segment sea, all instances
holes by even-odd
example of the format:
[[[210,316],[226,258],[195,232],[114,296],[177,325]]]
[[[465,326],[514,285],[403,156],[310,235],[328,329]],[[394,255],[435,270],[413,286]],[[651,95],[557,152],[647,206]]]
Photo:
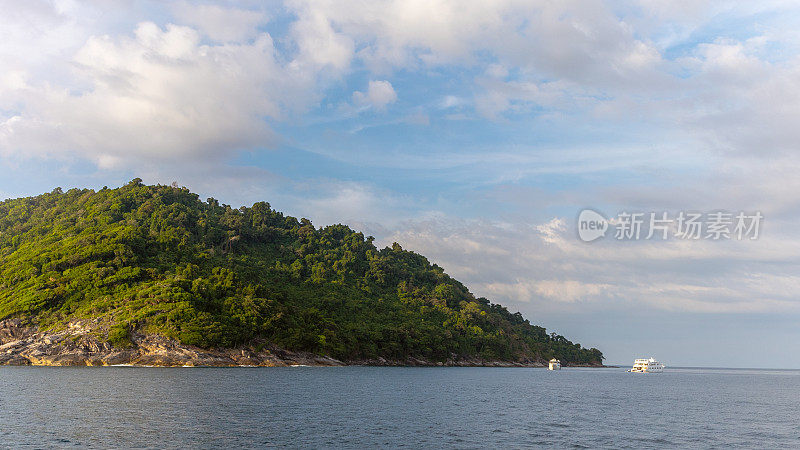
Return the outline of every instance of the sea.
[[[0,367],[0,448],[260,448],[277,446],[295,448],[499,448],[551,447],[556,448],[734,448],[800,448],[800,370],[668,368],[661,374],[627,373],[624,368],[565,368],[557,372],[539,368],[385,367],[180,368],[103,367]]]

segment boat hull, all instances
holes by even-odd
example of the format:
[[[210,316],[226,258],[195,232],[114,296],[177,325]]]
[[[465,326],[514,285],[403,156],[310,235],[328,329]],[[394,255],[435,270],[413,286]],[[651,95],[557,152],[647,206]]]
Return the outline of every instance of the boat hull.
[[[642,358],[636,359],[632,368],[628,370],[628,372],[635,373],[661,373],[665,367],[665,365],[657,361],[652,357],[648,359]]]

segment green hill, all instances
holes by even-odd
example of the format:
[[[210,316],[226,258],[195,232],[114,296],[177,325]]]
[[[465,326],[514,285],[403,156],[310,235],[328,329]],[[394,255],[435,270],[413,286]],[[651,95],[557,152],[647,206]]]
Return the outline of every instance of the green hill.
[[[525,362],[556,358],[570,364],[602,364],[602,352],[584,348],[525,320],[522,316],[483,298],[475,298],[466,287],[422,256],[397,246],[377,250],[372,239],[341,224],[316,229],[309,220],[284,216],[263,202],[237,209],[210,199],[204,202],[185,188],[143,185],[139,178],[118,189],[55,191],[48,194],[0,202],[0,318],[24,318],[44,328],[57,328],[75,319],[98,319],[107,325],[105,339],[119,347],[132,345],[128,337],[133,330],[161,335],[204,348],[227,348],[258,342],[292,350],[313,352],[347,361],[372,358],[402,359],[410,356],[442,361],[454,356]]]

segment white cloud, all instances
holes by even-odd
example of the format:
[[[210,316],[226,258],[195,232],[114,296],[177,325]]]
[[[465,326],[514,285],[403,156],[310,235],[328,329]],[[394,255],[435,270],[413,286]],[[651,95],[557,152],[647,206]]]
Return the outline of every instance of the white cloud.
[[[336,31],[330,21],[318,10],[311,5],[305,6],[300,5],[297,9],[298,20],[291,24],[291,33],[298,48],[299,53],[293,64],[307,70],[332,69],[336,71],[342,71],[348,69],[354,54],[354,42],[350,36]]]
[[[0,152],[37,153],[73,152],[106,165],[132,156],[225,155],[232,149],[260,147],[275,140],[262,118],[280,119],[315,104],[331,81],[363,66],[386,76],[352,95],[356,106],[383,109],[398,99],[388,75],[397,70],[485,67],[474,81],[474,99],[445,97],[440,107],[470,106],[485,118],[536,113],[539,118],[589,117],[603,123],[648,121],[679,136],[696,138],[700,146],[728,152],[770,154],[796,151],[800,60],[785,57],[778,61],[767,60],[777,47],[799,37],[766,27],[762,35],[740,41],[716,39],[694,45],[693,53],[671,60],[663,56],[667,48],[724,12],[739,17],[769,9],[783,11],[790,7],[779,3],[756,7],[732,6],[714,2],[701,6],[683,4],[667,8],[645,0],[623,15],[601,1],[527,2],[505,0],[494,2],[439,0],[433,2],[388,0],[372,2],[288,0],[285,7],[293,14],[277,47],[269,34],[257,30],[267,19],[263,11],[234,3],[191,5],[185,2],[167,6],[177,26],[144,21],[133,38],[108,31],[107,22],[122,24],[141,13],[132,6],[36,2],[9,5],[0,21],[0,53],[7,65],[0,91],[3,109]]]
[[[539,308],[558,310],[560,304],[581,303],[586,310],[647,309],[709,313],[800,312],[800,300],[794,295],[800,282],[795,274],[800,264],[796,256],[800,248],[800,238],[763,234],[759,241],[661,241],[621,242],[611,239],[588,244],[579,241],[571,224],[561,217],[535,226],[521,223],[440,218],[403,224],[380,242],[397,241],[405,248],[421,252],[471,288],[475,294],[508,304],[534,303]]]
[[[465,100],[457,96],[451,95],[447,95],[442,98],[438,106],[442,109],[446,109],[455,108],[461,106],[465,104]]]
[[[77,90],[45,83],[28,82],[22,74],[14,75],[15,82],[0,93],[3,101],[19,105],[19,111],[0,122],[0,149],[4,154],[17,153],[59,156],[62,152],[75,153],[93,160],[103,167],[133,159],[168,160],[179,158],[222,158],[237,150],[267,145],[275,139],[264,118],[281,119],[287,112],[304,108],[315,96],[315,74],[298,71],[279,62],[271,36],[262,33],[250,43],[210,45],[201,44],[198,32],[191,28],[169,24],[164,29],[148,21],[137,26],[133,37],[96,36],[89,39],[72,58],[73,74],[84,88]]]
[[[506,78],[510,68],[521,68],[536,79],[553,78],[594,87],[621,86],[649,86],[650,82],[664,77],[655,69],[662,63],[658,50],[647,41],[636,37],[636,33],[600,1],[524,2],[510,0],[493,2],[440,0],[432,2],[387,0],[367,3],[360,2],[296,1],[289,3],[304,16],[313,16],[320,27],[330,26],[339,31],[336,36],[348,36],[355,43],[358,57],[374,70],[385,71],[394,68],[415,68],[421,65],[438,66],[447,64],[472,65],[480,60],[479,53],[485,53],[498,60],[487,68],[487,75],[497,78]]]
[[[179,23],[195,27],[211,39],[215,41],[223,42],[240,41],[255,38],[258,33],[257,27],[267,21],[264,12],[231,7],[227,7],[211,4],[197,5],[183,1],[171,5],[176,19]]]
[[[487,119],[544,110],[544,114],[593,114],[598,120],[649,122],[699,140],[697,145],[728,152],[770,154],[796,150],[798,128],[793,125],[798,106],[800,62],[795,56],[800,46],[800,37],[782,28],[763,26],[761,35],[738,40],[691,41],[706,27],[724,19],[736,23],[762,13],[797,14],[791,3],[777,2],[750,5],[721,2],[682,2],[668,7],[649,1],[634,2],[627,8],[613,8],[601,1],[526,2],[507,0],[493,2],[440,0],[432,2],[386,0],[366,3],[355,1],[293,1],[288,4],[304,22],[315,26],[295,29],[300,48],[311,47],[325,61],[334,59],[339,70],[354,57],[379,73],[442,67],[472,67],[486,64],[485,75],[476,79],[475,110]],[[694,51],[691,57],[666,58],[666,52],[679,45]],[[343,50],[332,52],[319,46],[326,42]],[[327,39],[314,37],[321,32]]]
[[[368,106],[380,111],[385,109],[387,105],[394,103],[397,99],[397,95],[390,82],[383,80],[376,81],[372,80],[368,82],[368,88],[366,92],[359,91],[355,91],[352,96],[355,104],[359,106]]]

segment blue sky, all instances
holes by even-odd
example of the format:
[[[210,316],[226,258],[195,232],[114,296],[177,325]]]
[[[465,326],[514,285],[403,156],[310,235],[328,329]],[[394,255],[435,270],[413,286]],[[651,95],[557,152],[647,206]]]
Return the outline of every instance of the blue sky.
[[[282,2],[0,2],[0,197],[28,196],[61,187],[118,186],[137,176],[150,183],[177,183],[236,206],[264,200],[288,214],[311,218],[318,225],[345,223],[374,236],[382,246],[394,241],[428,256],[473,290],[581,343],[601,348],[612,363],[652,354],[671,365],[795,367],[800,359],[800,241],[794,232],[800,216],[797,144],[800,140],[800,8],[791,2],[515,1],[288,1]],[[755,241],[580,242],[575,234],[575,218],[587,206],[612,216],[621,211],[761,211],[765,218],[762,235]]]

